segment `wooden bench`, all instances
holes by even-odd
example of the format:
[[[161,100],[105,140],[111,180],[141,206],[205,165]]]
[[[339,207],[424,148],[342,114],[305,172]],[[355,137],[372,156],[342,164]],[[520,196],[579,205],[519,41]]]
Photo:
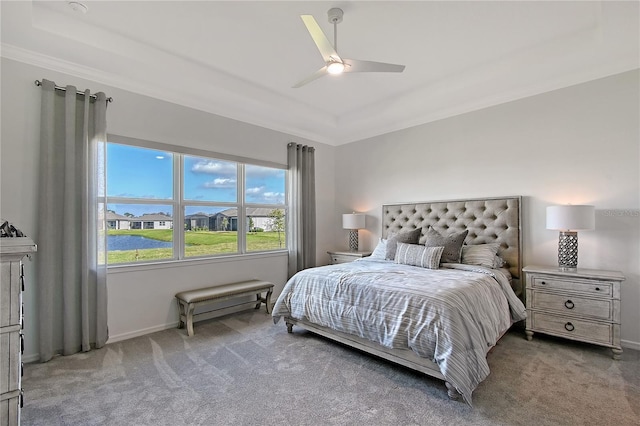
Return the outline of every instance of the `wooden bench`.
[[[257,298],[255,302],[246,302],[235,305],[232,307],[253,304],[255,304],[255,309],[259,309],[262,302],[265,303],[267,313],[271,313],[271,297],[274,284],[264,281],[255,279],[245,281],[198,289],[179,292],[175,296],[177,300],[179,313],[179,323],[178,328],[182,328],[186,325],[188,336],[193,336],[193,322],[201,319],[205,316],[210,317],[215,310],[194,314],[194,310],[200,306],[222,301],[243,296],[256,295]],[[264,298],[261,296],[264,291],[268,292]]]

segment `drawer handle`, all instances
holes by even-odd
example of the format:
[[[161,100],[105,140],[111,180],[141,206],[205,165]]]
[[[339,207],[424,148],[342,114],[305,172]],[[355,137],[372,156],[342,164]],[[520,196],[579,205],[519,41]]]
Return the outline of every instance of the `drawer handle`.
[[[564,326],[564,327],[566,330],[571,332],[572,331],[576,328],[575,327],[571,322],[567,322]]]
[[[567,300],[564,304],[564,306],[568,309],[573,309],[575,305],[571,300]]]
[[[541,282],[542,285],[546,285],[546,282],[545,281],[541,281]]]
[[[600,287],[596,287],[595,290],[597,291],[601,291]]]

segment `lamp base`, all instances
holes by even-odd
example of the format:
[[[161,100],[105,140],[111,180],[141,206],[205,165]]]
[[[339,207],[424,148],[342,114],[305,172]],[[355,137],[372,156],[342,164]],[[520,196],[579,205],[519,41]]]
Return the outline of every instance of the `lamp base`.
[[[578,239],[577,232],[573,231],[561,231],[559,234],[558,257],[558,264],[561,269],[576,269],[578,261]]]
[[[349,250],[352,251],[358,251],[358,244],[359,240],[358,235],[358,231],[357,229],[353,229],[349,231]]]

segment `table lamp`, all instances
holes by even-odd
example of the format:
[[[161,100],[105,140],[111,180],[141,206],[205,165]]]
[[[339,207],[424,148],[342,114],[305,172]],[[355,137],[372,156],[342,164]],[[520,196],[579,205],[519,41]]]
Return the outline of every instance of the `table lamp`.
[[[577,268],[578,256],[578,238],[576,230],[589,230],[595,228],[595,210],[594,206],[588,205],[563,205],[559,206],[548,206],[546,212],[546,229],[559,230],[558,259],[558,264],[561,269],[573,269]]]
[[[358,251],[358,229],[365,229],[365,214],[351,213],[353,214],[343,214],[343,229],[349,229],[349,251]]]

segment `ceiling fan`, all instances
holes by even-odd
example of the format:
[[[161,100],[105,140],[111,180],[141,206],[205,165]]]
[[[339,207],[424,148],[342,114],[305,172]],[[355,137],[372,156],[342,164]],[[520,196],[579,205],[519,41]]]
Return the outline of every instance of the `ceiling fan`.
[[[343,11],[339,8],[331,8],[328,12],[328,21],[334,25],[334,43],[332,46],[327,38],[312,15],[300,15],[313,40],[317,46],[325,62],[324,66],[313,74],[294,85],[293,88],[298,88],[307,84],[327,74],[340,74],[344,72],[402,72],[406,66],[393,64],[342,58],[337,54],[337,24],[343,20]]]

